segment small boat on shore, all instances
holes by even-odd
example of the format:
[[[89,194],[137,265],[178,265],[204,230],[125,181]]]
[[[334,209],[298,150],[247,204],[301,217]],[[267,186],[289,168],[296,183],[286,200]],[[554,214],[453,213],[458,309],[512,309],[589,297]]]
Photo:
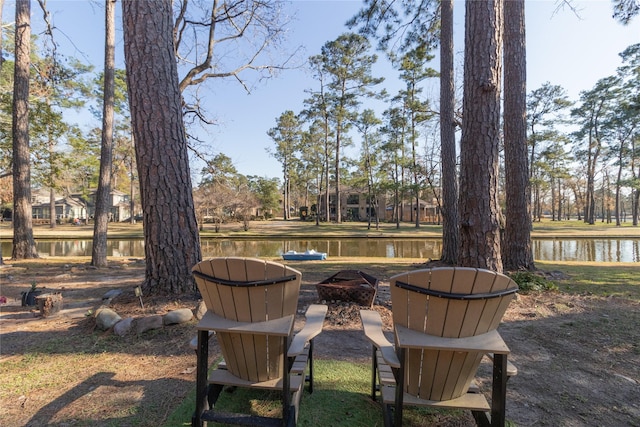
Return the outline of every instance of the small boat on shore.
[[[297,252],[292,250],[282,254],[283,260],[324,260],[327,258],[327,254],[323,252],[318,252],[314,250],[308,250],[304,252]]]

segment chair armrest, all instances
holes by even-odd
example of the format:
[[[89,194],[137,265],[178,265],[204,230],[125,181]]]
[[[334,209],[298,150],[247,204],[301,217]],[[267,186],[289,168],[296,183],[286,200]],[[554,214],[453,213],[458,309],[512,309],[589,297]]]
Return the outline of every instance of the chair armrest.
[[[451,338],[439,337],[420,332],[415,331],[402,326],[395,326],[396,338],[399,346],[406,348],[460,351],[476,351],[488,353],[508,354],[510,351],[497,331],[495,330],[476,336],[461,338]]]
[[[360,310],[360,314],[366,338],[379,350],[383,358],[392,368],[400,368],[400,362],[395,352],[395,350],[392,344],[384,335],[382,325],[382,321],[379,313],[373,310]]]
[[[289,336],[293,329],[294,315],[291,315],[276,319],[262,322],[240,322],[227,319],[216,315],[208,310],[198,324],[196,329],[203,330],[213,330],[217,332],[224,332],[268,335]]]
[[[288,357],[294,357],[302,353],[307,343],[321,332],[328,308],[326,305],[317,304],[313,304],[309,306],[305,315],[305,324],[301,330],[295,335],[288,350]]]

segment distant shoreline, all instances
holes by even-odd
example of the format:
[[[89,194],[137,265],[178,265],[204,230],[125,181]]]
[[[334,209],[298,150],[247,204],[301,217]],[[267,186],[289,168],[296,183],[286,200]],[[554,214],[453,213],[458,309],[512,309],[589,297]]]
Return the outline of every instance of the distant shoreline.
[[[366,222],[322,223],[317,226],[314,221],[286,220],[256,221],[250,222],[248,231],[244,230],[241,222],[221,224],[219,233],[215,231],[213,224],[206,224],[200,234],[201,239],[257,239],[280,238],[307,238],[312,237],[335,238],[438,238],[442,237],[442,225],[423,224],[417,229],[413,223],[401,223],[398,229],[395,223],[380,223],[377,230],[373,222],[369,229]],[[599,223],[589,225],[577,220],[556,222],[544,221],[534,223],[531,237],[540,239],[551,238],[640,238],[640,227],[634,227],[628,222],[617,228],[614,224]],[[45,224],[33,225],[34,239],[93,239],[93,224],[76,226],[69,224],[58,225],[53,229]],[[142,224],[109,223],[108,239],[129,239],[144,238]],[[0,226],[0,240],[7,241],[13,239],[13,230],[10,222],[2,222]]]

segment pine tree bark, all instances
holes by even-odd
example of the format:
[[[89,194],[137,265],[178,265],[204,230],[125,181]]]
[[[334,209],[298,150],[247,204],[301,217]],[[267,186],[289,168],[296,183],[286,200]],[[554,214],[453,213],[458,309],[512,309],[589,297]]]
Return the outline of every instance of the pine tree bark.
[[[181,97],[172,34],[172,0],[151,1],[123,0],[124,45],[130,106],[140,184],[144,226],[146,269],[143,288],[152,293],[181,293],[195,290],[195,283],[191,275],[191,267],[201,260],[201,252],[193,199],[186,139],[181,108]]]
[[[335,199],[336,221],[338,224],[342,223],[341,204],[340,165],[340,160],[341,138],[342,130],[340,124],[336,131],[336,144],[334,165],[335,181]]]
[[[463,120],[461,146],[461,171],[459,209],[460,214],[460,237],[459,262],[461,266],[481,268],[502,272],[502,265],[500,249],[500,236],[498,190],[499,145],[500,135],[500,102],[502,67],[502,0],[488,0],[486,1],[467,1],[465,17],[465,42]]]
[[[2,65],[5,59],[4,58],[3,52],[2,43],[0,43],[0,67],[2,67]],[[3,11],[4,1],[6,0],[0,0],[0,23],[4,21],[2,19],[3,15]],[[4,30],[4,26],[0,24],[0,40],[4,40],[3,32]],[[2,260],[0,255],[0,264],[2,264]]]
[[[502,244],[502,253],[504,268],[508,270],[532,270],[534,266],[530,235],[531,225],[528,152],[526,133],[526,49],[525,26],[525,0],[511,0],[504,3],[504,13],[505,30],[504,39],[504,143],[506,210],[504,237]]]
[[[114,105],[115,77],[115,0],[105,0],[105,48],[103,94],[103,110],[101,144],[100,170],[98,187],[96,195],[96,201],[91,265],[98,267],[107,267],[107,237],[110,207],[112,155],[113,149]]]
[[[49,202],[50,216],[50,225],[49,225],[52,229],[56,227],[56,222],[57,218],[55,199],[55,192],[54,187],[50,188]],[[50,148],[50,153],[51,151],[51,146]]]
[[[29,80],[31,44],[30,0],[16,0],[15,7],[15,53],[12,121],[13,143],[13,227],[14,235],[13,240],[12,259],[26,259],[38,257],[33,236],[32,218],[29,131]]]
[[[450,264],[456,264],[458,256],[459,235],[458,226],[458,190],[456,160],[456,147],[455,132],[456,126],[454,113],[455,107],[454,65],[453,40],[453,0],[442,0],[441,7],[440,80],[440,120],[442,171],[442,192],[443,242],[441,261]]]

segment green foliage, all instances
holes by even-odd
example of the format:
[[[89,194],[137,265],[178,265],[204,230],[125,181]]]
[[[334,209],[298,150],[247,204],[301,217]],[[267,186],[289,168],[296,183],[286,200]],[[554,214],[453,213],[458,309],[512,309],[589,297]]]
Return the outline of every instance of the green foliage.
[[[397,2],[393,1],[363,0],[363,7],[346,23],[349,28],[357,27],[360,33],[370,38],[378,40],[378,50],[389,51],[398,49],[403,52],[409,51],[417,46],[425,46],[432,50],[439,43],[439,2],[430,0]]]
[[[613,17],[617,20],[624,25],[628,25],[632,19],[640,14],[640,2],[636,0],[613,0],[614,12]]]
[[[286,184],[292,177],[295,166],[298,162],[296,153],[301,149],[301,129],[299,120],[293,111],[289,110],[281,114],[276,121],[276,126],[268,130],[267,134],[275,143],[275,147],[273,150],[269,148],[267,150],[271,156],[275,158],[282,166],[283,178]],[[287,197],[289,186],[285,185],[285,197]]]
[[[553,282],[548,280],[542,276],[529,271],[520,271],[510,274],[510,277],[517,283],[522,294],[526,294],[534,292],[539,292],[558,291],[558,286]]]
[[[74,110],[79,112],[86,104],[86,98],[91,88],[91,83],[88,79],[93,70],[92,66],[84,64],[75,58],[61,55],[51,50],[48,37],[41,39],[36,36],[32,39],[29,100],[30,106],[29,129],[29,140],[31,160],[31,183],[33,187],[45,187],[57,189],[69,187],[78,177],[69,177],[70,160],[79,156],[70,141],[81,134],[79,126],[66,120],[65,113]],[[0,171],[5,172],[10,169],[13,156],[12,136],[12,103],[14,62],[10,60],[2,60],[0,72]],[[5,42],[2,48],[10,47]]]
[[[116,69],[114,75],[114,106],[115,112],[128,122],[130,118],[128,99],[126,77],[126,70],[122,69]],[[102,105],[104,85],[104,71],[102,71],[94,77],[91,88],[91,93],[97,105],[90,107],[92,114],[99,120],[102,118]]]
[[[276,210],[279,206],[280,190],[280,182],[278,178],[267,178],[255,176],[248,176],[250,190],[254,193],[257,200],[265,212],[268,212],[272,210]]]
[[[0,172],[8,171],[11,167],[12,151],[12,103],[13,81],[13,61],[5,60],[0,63]]]
[[[237,170],[233,164],[232,159],[223,153],[219,153],[206,162],[206,166],[201,170],[202,178],[201,185],[214,184],[219,184],[226,185],[235,180],[238,175]]]

